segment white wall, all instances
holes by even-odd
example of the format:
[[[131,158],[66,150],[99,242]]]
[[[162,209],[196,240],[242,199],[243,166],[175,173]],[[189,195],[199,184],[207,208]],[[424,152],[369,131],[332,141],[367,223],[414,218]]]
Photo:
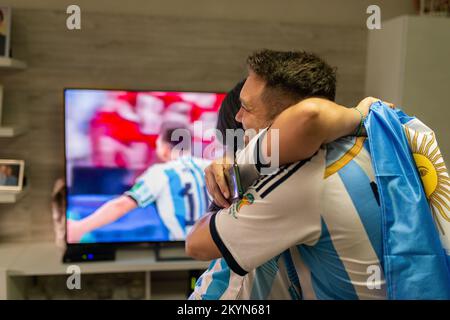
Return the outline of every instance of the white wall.
[[[366,85],[365,94],[383,98],[401,106],[408,114],[416,116],[435,131],[442,153],[448,164],[450,158],[450,136],[449,131],[450,110],[448,106],[450,99],[450,19],[439,17],[402,16],[385,22],[382,30],[369,31],[368,36],[366,79]]]

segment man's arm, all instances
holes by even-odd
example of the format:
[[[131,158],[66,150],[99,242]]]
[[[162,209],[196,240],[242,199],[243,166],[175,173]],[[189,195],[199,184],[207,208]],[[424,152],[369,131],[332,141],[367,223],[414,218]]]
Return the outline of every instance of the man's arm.
[[[349,108],[339,105],[332,101],[320,98],[308,98],[285,110],[276,118],[267,134],[263,140],[263,146],[266,145],[269,157],[271,154],[271,131],[275,129],[279,131],[279,162],[281,165],[309,158],[319,149],[321,145],[328,143],[344,136],[355,135],[357,132],[362,120],[361,115],[366,116],[368,113],[371,105],[380,99],[371,97],[367,97],[360,102],[355,108]],[[388,103],[391,107],[394,105]]]
[[[262,142],[263,147],[267,143],[268,156],[271,157],[271,134],[274,130],[278,130],[279,138],[278,144],[279,152],[279,163],[282,164],[290,163],[311,157],[320,147],[323,144],[334,140],[344,136],[354,134],[361,120],[361,115],[355,110],[350,108],[346,108],[326,99],[314,98],[309,98],[283,111],[275,120]]]
[[[115,221],[137,207],[137,203],[131,198],[129,196],[123,195],[106,203],[85,219],[78,221],[70,221],[68,224],[68,241],[72,243],[79,242],[80,239],[84,234]]]
[[[320,214],[321,192],[323,183],[324,161],[324,151],[319,151],[318,155],[308,161],[301,161],[281,170],[273,176],[266,176],[267,181],[256,184],[248,190],[243,199],[216,213],[210,213],[198,221],[186,240],[186,248],[188,255],[196,259],[207,260],[213,259],[223,256],[232,270],[239,275],[244,275],[250,270],[260,265],[293,245],[301,243],[311,244],[318,240],[321,231]]]
[[[222,256],[210,233],[210,220],[213,213],[210,212],[202,216],[195,224],[191,231],[186,238],[185,247],[187,255],[197,260],[210,260],[218,258]]]
[[[75,244],[86,233],[105,225],[115,221],[130,211],[138,207],[145,207],[154,202],[160,194],[163,187],[167,182],[167,178],[162,172],[158,165],[154,165],[145,171],[141,176],[137,178],[134,186],[123,195],[115,199],[108,202],[98,209],[92,214],[83,220],[77,221],[68,221],[67,235],[68,241]]]
[[[278,129],[279,137],[278,145],[279,157],[278,164],[282,165],[309,158],[319,149],[321,145],[335,140],[341,137],[355,134],[361,122],[361,114],[366,117],[371,105],[380,99],[372,97],[366,97],[354,108],[347,108],[325,99],[313,98],[306,99],[283,111],[274,121],[269,131],[262,141],[262,148],[267,151],[267,155],[271,158],[271,129]],[[218,160],[214,162],[204,171],[208,190],[215,202],[222,207],[228,207],[229,189],[224,174],[231,161]],[[394,104],[384,102],[392,108]]]

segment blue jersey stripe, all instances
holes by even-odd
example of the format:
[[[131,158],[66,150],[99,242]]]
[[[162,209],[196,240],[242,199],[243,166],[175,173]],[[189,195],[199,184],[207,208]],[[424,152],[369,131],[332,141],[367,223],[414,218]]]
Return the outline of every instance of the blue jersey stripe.
[[[381,211],[371,185],[371,181],[367,175],[355,161],[351,161],[338,172],[339,175],[356,209],[373,248],[381,264],[383,260],[382,251],[382,246]]]
[[[303,299],[301,289],[301,287],[297,271],[296,270],[292,257],[289,250],[287,250],[283,252],[283,257],[285,264],[290,283],[289,292],[291,296],[292,300],[301,300]],[[297,291],[300,290],[300,292]]]
[[[199,196],[201,199],[205,209],[200,212],[200,216],[201,215],[205,212],[209,205],[209,199],[207,194],[206,183],[204,183],[203,190],[203,198],[199,193]],[[204,172],[198,165],[194,160],[193,158],[190,158],[190,160],[195,169],[199,176],[200,181],[205,181]]]
[[[231,272],[225,260],[223,257],[220,261],[221,270],[216,271],[213,273],[212,280],[206,292],[202,298],[205,299],[220,299],[227,289],[228,289],[230,280]]]
[[[322,300],[336,299],[337,300],[357,300],[358,297],[345,268],[337,253],[326,225],[321,217],[322,233],[320,239],[314,246],[300,245],[297,247],[302,259],[311,272],[311,279],[314,292],[317,299]]]
[[[202,208],[198,198],[198,194],[199,188],[198,190],[197,182],[194,170],[193,169],[188,162],[187,164],[184,157],[179,158],[179,159],[184,168],[189,171],[190,175],[194,178],[194,181],[196,185],[196,191],[194,192],[190,192],[191,195],[196,196],[192,198],[192,204],[189,205],[188,213],[190,217],[189,219],[188,217],[189,222],[192,223],[197,220],[196,213],[201,212]]]
[[[209,273],[214,266],[218,260],[212,260],[207,269],[197,280],[196,285],[195,284],[196,289],[201,287],[203,281],[203,277]]]
[[[204,175],[204,171],[199,167],[197,163],[196,164],[193,158],[190,158],[190,160],[196,170],[199,175],[200,181],[204,181],[205,179]],[[203,188],[204,202],[205,208],[208,208],[209,206],[209,199],[206,186],[206,184],[205,182]],[[204,211],[202,211],[201,210],[200,215],[203,215]]]
[[[267,299],[271,291],[278,269],[277,258],[272,258],[272,259],[257,268],[256,267],[250,298],[252,300],[262,300]]]
[[[175,215],[182,229],[185,230],[185,224],[186,214],[185,201],[184,197],[180,194],[180,190],[184,189],[180,178],[177,172],[173,169],[168,169],[164,170],[169,179],[169,183],[171,194],[173,205],[174,205]]]
[[[202,189],[199,182],[199,179],[202,179],[202,174],[200,170],[195,164],[192,159],[193,158],[188,158],[189,162],[194,168],[190,167],[189,168],[191,171],[195,181],[196,189],[197,200],[200,206],[199,215],[200,213],[200,215],[204,213],[206,209],[206,205],[204,202],[203,196]],[[199,178],[197,175],[198,174],[200,174]],[[197,174],[196,175],[196,170],[197,172]]]

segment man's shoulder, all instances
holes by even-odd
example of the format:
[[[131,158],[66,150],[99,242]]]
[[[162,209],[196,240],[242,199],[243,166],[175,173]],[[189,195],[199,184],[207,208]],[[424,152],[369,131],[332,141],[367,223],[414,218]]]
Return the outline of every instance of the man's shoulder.
[[[358,162],[364,162],[371,163],[370,154],[370,150],[367,137],[355,137],[344,137],[327,144],[323,147],[326,151],[326,169],[325,178],[338,171],[352,161],[358,158]]]
[[[269,174],[263,174],[253,183],[252,188],[263,197],[270,192],[277,188],[278,190],[283,189],[285,193],[287,190],[297,192],[298,190],[297,186],[300,184],[309,186],[309,190],[304,190],[301,192],[309,192],[313,193],[317,191],[321,184],[324,174],[326,153],[324,149],[320,149],[317,153],[310,158],[281,166],[271,168],[274,170],[268,170]]]

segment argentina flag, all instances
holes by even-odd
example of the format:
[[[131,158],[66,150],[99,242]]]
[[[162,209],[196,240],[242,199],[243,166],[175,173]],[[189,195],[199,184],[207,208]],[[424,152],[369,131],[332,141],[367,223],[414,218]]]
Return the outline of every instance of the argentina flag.
[[[401,111],[391,109],[380,101],[373,104],[365,123],[369,141],[372,160],[379,192],[382,212],[383,250],[384,268],[388,297],[390,299],[450,299],[450,178],[433,131],[416,118],[407,115]]]

